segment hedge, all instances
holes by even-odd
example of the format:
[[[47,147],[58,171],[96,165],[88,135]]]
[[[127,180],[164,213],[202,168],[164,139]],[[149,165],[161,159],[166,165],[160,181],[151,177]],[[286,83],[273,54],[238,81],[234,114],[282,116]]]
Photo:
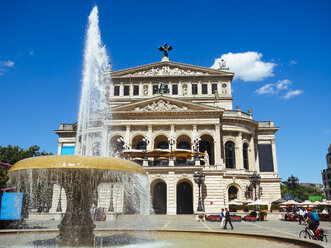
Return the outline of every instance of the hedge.
[[[280,205],[278,204],[272,204],[271,206],[271,210],[279,210],[280,209]]]

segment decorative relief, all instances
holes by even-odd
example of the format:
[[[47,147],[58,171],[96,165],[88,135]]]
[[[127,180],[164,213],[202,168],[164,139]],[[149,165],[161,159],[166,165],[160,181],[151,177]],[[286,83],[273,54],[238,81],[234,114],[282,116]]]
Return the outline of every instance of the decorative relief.
[[[132,74],[128,74],[125,76],[132,76],[130,77],[139,76],[154,76],[171,75],[169,76],[175,75],[173,76],[182,75],[208,75],[208,73],[206,73],[198,71],[194,71],[187,69],[186,70],[178,68],[179,67],[171,68],[168,66],[164,66],[161,68],[153,68],[149,70],[143,71],[139,71]]]
[[[188,109],[186,106],[180,107],[176,105],[172,104],[168,101],[158,100],[160,101],[153,101],[153,103],[146,106],[142,108],[140,107],[136,107],[135,110],[136,111],[146,112],[151,111],[157,111],[161,112],[172,111],[187,111]]]

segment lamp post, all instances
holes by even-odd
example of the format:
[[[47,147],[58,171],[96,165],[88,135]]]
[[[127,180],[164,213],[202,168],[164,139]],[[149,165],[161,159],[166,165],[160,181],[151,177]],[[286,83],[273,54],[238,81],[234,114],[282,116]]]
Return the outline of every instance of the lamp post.
[[[198,212],[202,212],[203,211],[201,199],[201,195],[200,191],[201,185],[205,180],[205,175],[199,171],[195,171],[197,172],[194,172],[193,177],[196,184],[198,184],[199,191],[198,206],[197,210]]]
[[[150,139],[147,137],[146,137],[142,139],[143,144],[144,142],[145,148],[145,152],[144,159],[147,160],[147,147],[150,142]]]
[[[258,197],[257,199],[257,186],[261,185],[260,184],[261,178],[260,174],[259,176],[255,171],[249,178],[250,183],[253,185],[255,193],[255,199],[253,200],[257,201]],[[255,211],[258,211],[259,209],[257,203],[255,206]]]
[[[168,140],[170,147],[170,158],[172,161],[173,157],[173,145],[174,145],[176,141],[173,137],[169,137]]]
[[[113,202],[113,184],[111,184],[110,195],[110,204],[108,210],[109,212],[113,212],[114,211]]]
[[[61,200],[62,202],[61,195],[62,187],[60,184],[60,190],[58,204],[56,211],[57,212],[62,212]]]

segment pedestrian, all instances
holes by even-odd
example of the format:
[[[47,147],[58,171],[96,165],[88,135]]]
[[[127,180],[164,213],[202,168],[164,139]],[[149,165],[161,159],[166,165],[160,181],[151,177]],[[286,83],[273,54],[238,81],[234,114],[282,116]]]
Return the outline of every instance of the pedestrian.
[[[224,208],[222,208],[221,215],[221,221],[220,228],[223,228],[224,227],[225,219]]]
[[[299,225],[301,225],[301,224],[304,219],[305,212],[301,207],[299,210]]]
[[[231,227],[232,231],[234,229],[232,225],[230,217],[230,213],[226,207],[225,209],[225,224],[223,228],[223,229],[227,229],[227,223],[229,223]]]

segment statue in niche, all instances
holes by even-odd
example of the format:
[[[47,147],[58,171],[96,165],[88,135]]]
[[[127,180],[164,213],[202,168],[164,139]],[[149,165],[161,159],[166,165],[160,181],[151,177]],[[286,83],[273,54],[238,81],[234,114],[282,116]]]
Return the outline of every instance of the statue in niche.
[[[204,160],[205,166],[209,166],[209,155],[207,151],[205,149],[204,156]]]
[[[143,87],[143,91],[144,95],[148,95],[148,85],[146,85]]]
[[[187,95],[187,86],[188,85],[184,84],[182,89],[183,91],[183,95]]]

